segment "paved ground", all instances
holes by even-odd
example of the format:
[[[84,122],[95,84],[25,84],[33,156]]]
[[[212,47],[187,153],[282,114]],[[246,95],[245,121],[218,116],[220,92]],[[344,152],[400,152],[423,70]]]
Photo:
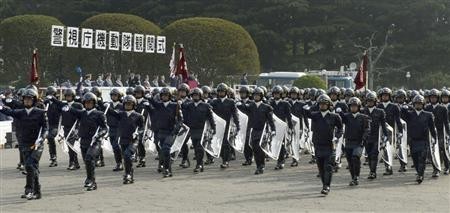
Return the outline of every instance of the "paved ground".
[[[28,201],[19,198],[25,183],[25,177],[15,169],[18,157],[17,150],[0,150],[1,189],[0,194],[0,212],[73,212],[77,211],[92,212],[234,212],[376,212],[450,212],[450,176],[442,176],[436,180],[430,178],[430,167],[428,167],[424,183],[420,186],[415,183],[415,172],[410,168],[406,174],[395,173],[390,177],[380,177],[374,181],[365,180],[368,172],[365,166],[362,171],[362,179],[358,187],[348,187],[349,173],[344,168],[334,175],[331,194],[326,197],[320,195],[321,184],[319,179],[315,177],[317,173],[315,166],[307,163],[308,157],[302,159],[299,167],[273,171],[274,161],[268,162],[266,173],[259,176],[253,175],[254,167],[241,167],[242,155],[238,155],[239,161],[231,161],[231,167],[225,171],[220,170],[217,163],[206,168],[205,172],[196,175],[191,172],[193,168],[185,169],[174,167],[174,178],[164,179],[156,171],[156,163],[153,162],[145,168],[135,169],[135,185],[122,185],[122,173],[112,172],[113,163],[111,157],[107,157],[107,166],[97,169],[98,191],[86,192],[82,186],[85,175],[85,170],[67,171],[67,156],[60,155],[59,166],[55,168],[48,168],[48,149],[46,149],[41,161],[41,180],[43,196],[42,200]]]

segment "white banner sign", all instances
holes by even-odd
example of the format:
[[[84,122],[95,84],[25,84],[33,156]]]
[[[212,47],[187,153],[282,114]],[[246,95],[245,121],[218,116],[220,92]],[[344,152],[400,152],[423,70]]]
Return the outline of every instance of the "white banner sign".
[[[74,48],[82,48],[91,49],[93,48],[101,50],[109,50],[120,51],[143,53],[151,53],[166,54],[166,37],[162,36],[148,35],[136,33],[111,31],[88,29],[86,28],[68,27],[53,25],[51,29],[51,46],[62,47],[64,46]],[[65,41],[66,45],[63,45]]]

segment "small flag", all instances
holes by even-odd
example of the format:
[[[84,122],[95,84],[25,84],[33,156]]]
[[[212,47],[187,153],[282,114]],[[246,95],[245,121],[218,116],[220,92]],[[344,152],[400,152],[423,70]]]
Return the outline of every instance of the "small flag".
[[[39,79],[38,72],[38,56],[37,49],[34,49],[32,57],[32,61],[30,77],[30,84],[35,84],[37,83]]]
[[[184,53],[184,49],[182,45],[180,47],[180,57],[177,66],[176,73],[174,74],[179,75],[181,74],[183,79],[183,82],[186,82],[188,78],[188,71],[187,64]]]
[[[359,70],[354,80],[355,86],[355,90],[359,90],[364,88],[366,84],[366,74],[367,70],[368,58],[366,52],[363,55]]]

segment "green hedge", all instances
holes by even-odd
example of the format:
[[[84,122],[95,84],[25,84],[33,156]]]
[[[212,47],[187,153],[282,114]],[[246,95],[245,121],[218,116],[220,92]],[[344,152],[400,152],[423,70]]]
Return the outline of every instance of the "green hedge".
[[[294,86],[296,86],[299,88],[312,88],[323,89],[327,89],[327,87],[326,82],[319,77],[320,76],[312,75],[307,75],[302,77],[301,77],[295,81],[294,82]]]

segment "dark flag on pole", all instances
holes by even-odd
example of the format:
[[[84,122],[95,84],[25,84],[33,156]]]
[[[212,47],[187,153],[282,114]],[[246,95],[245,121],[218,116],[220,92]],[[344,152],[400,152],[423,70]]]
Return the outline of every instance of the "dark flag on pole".
[[[366,84],[366,76],[367,70],[368,58],[366,53],[364,53],[363,57],[362,55],[362,60],[357,74],[354,80],[355,86],[355,90],[357,90],[364,89],[364,88]]]
[[[38,70],[38,56],[37,49],[34,49],[32,57],[32,63],[30,77],[30,84],[35,84],[39,81]]]
[[[184,53],[184,49],[182,45],[181,45],[180,49],[180,53],[179,60],[177,66],[176,73],[174,74],[179,75],[181,74],[183,79],[183,82],[186,82],[188,79],[189,74],[188,73],[187,63],[185,57]]]

